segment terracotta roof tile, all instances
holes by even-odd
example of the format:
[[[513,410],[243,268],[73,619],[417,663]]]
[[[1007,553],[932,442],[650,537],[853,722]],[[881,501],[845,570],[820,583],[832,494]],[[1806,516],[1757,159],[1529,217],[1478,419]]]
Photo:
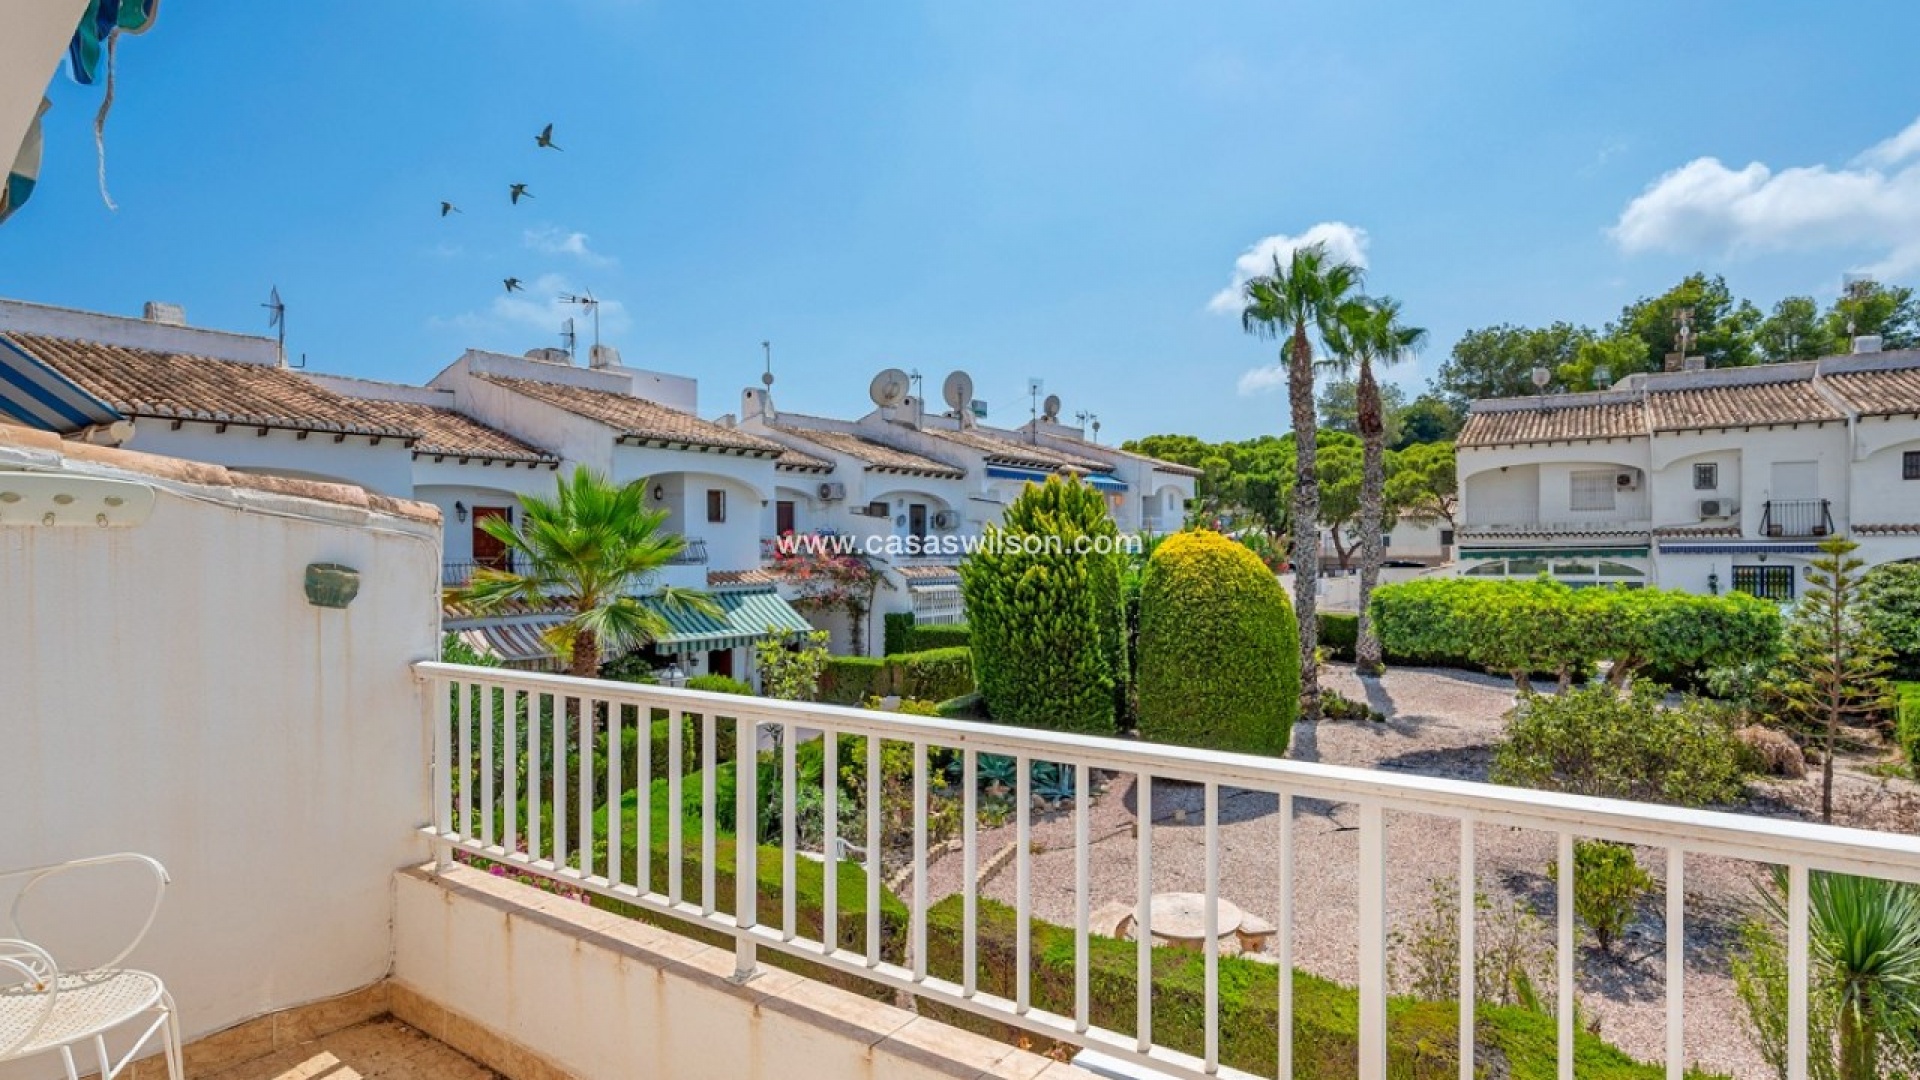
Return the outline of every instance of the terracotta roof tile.
[[[16,345],[127,416],[223,423],[244,426],[414,439],[421,433],[407,423],[389,423],[367,414],[353,399],[334,393],[289,370],[279,367],[16,332],[6,336]]]
[[[825,473],[833,472],[835,466],[832,461],[812,455],[788,446],[776,460],[776,467],[783,470]]]
[[[422,435],[414,447],[415,456],[451,456],[543,464],[558,463],[558,457],[450,409],[418,403],[355,398],[354,402],[370,417],[387,424],[418,430]]]
[[[1117,447],[1088,443],[1084,440],[1067,437],[1058,437],[1085,446],[1098,453],[1109,454],[1149,464],[1153,470],[1171,474],[1198,478],[1204,475],[1203,470],[1183,464],[1153,457]]]
[[[1715,525],[1703,525],[1685,526],[1665,526],[1654,529],[1654,535],[1661,538],[1738,538],[1742,536],[1741,528],[1738,524]]]
[[[1647,434],[1644,408],[1636,402],[1608,402],[1558,404],[1548,397],[1544,406],[1490,409],[1483,410],[1477,403],[1457,439],[1457,445],[1464,447],[1488,446],[1625,437]]]
[[[1920,413],[1920,368],[1903,368],[1891,370],[1840,372],[1825,375],[1825,383],[1863,415],[1889,415],[1905,413]]]
[[[644,441],[679,443],[718,449],[749,451],[759,456],[776,457],[782,449],[778,444],[701,419],[695,416],[652,401],[612,392],[512,377],[482,374],[475,377],[610,427],[626,437]]]
[[[974,427],[961,429],[933,428],[921,428],[923,434],[961,445],[980,453],[992,463],[1056,471],[1064,468],[1094,473],[1111,473],[1112,467],[1106,463]]]
[[[1920,523],[1871,523],[1853,525],[1853,531],[1856,535],[1871,536],[1906,535],[1920,535]]]
[[[958,566],[934,564],[904,564],[895,568],[902,578],[911,583],[916,582],[927,584],[959,581]]]
[[[1738,427],[1761,424],[1828,421],[1844,419],[1844,414],[1820,393],[1810,379],[1743,385],[1707,386],[1673,390],[1653,389],[1647,394],[1653,430],[1660,431]]]
[[[961,469],[851,433],[774,424],[768,424],[774,430],[846,454],[864,463],[867,469],[888,472],[961,479],[966,474]]]

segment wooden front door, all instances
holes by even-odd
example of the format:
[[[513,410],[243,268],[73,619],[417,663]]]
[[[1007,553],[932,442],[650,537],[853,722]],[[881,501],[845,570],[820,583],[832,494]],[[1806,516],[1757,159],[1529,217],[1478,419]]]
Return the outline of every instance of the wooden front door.
[[[785,536],[795,532],[795,502],[791,500],[777,500],[776,505],[776,536]]]
[[[733,653],[732,649],[709,650],[707,663],[708,673],[717,676],[734,677]]]
[[[472,511],[472,542],[473,560],[476,565],[496,569],[509,569],[509,552],[506,545],[481,527],[484,521],[495,518],[511,521],[511,509],[504,507],[487,507],[475,506]]]

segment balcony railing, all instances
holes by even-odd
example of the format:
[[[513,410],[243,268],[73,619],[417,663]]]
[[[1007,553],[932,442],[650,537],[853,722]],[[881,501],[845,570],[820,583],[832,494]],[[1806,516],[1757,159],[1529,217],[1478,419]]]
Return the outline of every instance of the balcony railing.
[[[1920,838],[1328,765],[870,711],[422,662],[436,764],[431,837],[443,861],[459,853],[549,878],[596,895],[699,923],[733,938],[739,975],[752,975],[763,947],[1173,1074],[1197,1079],[1221,1074],[1221,867],[1234,857],[1221,830],[1223,800],[1257,792],[1274,800],[1273,826],[1252,841],[1276,857],[1277,1075],[1292,1076],[1294,875],[1335,872],[1324,866],[1295,867],[1295,809],[1329,802],[1357,807],[1358,1078],[1380,1080],[1388,1075],[1388,827],[1420,829],[1423,845],[1457,835],[1461,926],[1476,923],[1477,835],[1533,829],[1555,838],[1556,1023],[1559,1076],[1572,1078],[1576,1037],[1575,839],[1593,837],[1665,851],[1665,1044],[1668,1075],[1677,1079],[1690,1060],[1683,1037],[1688,938],[1685,879],[1689,857],[1721,857],[1785,866],[1789,1075],[1807,1076],[1809,993],[1809,873],[1817,870],[1920,882]],[[1133,806],[1151,809],[1155,790],[1194,792],[1198,820],[1167,826],[1142,808],[1129,846],[1137,868],[1127,896],[1093,896],[1089,799],[1074,799],[1071,810],[1072,890],[1072,985],[1042,1006],[1032,998],[1036,964],[1068,964],[1065,951],[1038,957],[1033,940],[1036,853],[1033,763],[1055,763],[1086,794],[1097,770],[1137,779]],[[1204,859],[1196,859],[1204,968],[1203,1036],[1179,1051],[1154,1040],[1155,837],[1185,848],[1197,823]],[[982,987],[980,959],[1002,939],[982,937],[978,782],[994,757],[1014,760],[1014,979]],[[720,832],[716,782],[721,730],[739,747],[774,746],[776,792],[761,792],[757,769],[737,769],[731,820],[755,823],[763,798],[780,812],[767,846],[777,851],[779,899],[763,911],[756,882],[774,866],[749,842],[727,852],[735,887],[725,896],[715,886]],[[953,758],[961,795],[959,948],[945,919],[938,964],[929,949],[930,751]],[[1089,942],[1095,905],[1119,901],[1131,909],[1137,960],[1133,1008],[1096,1024],[1090,999]],[[626,726],[666,716],[665,823],[650,821],[650,798],[633,799],[633,817],[594,814],[610,793],[652,790],[653,757],[574,753],[606,726],[606,745],[620,745]],[[847,840],[866,853],[861,920],[842,916],[841,873],[820,875],[819,911],[798,909],[797,868],[848,850]],[[804,852],[796,832],[797,748],[821,734],[819,844]],[[1462,933],[1458,956],[1459,1076],[1475,1077],[1475,950],[1473,933]],[[905,935],[882,936],[880,852],[903,862],[911,851]],[[863,829],[841,836],[841,756],[866,765]],[[910,747],[910,767],[882,757],[882,744]],[[541,762],[578,762],[544,780]]]
[[[1822,537],[1830,535],[1834,532],[1829,499],[1800,499],[1796,500],[1771,500],[1765,503],[1761,527],[1761,535],[1769,537]]]
[[[704,539],[699,537],[683,537],[683,544],[679,551],[668,562],[672,565],[706,565],[709,561],[708,551]]]
[[[470,582],[476,569],[485,568],[508,570],[513,570],[513,562],[509,557],[495,560],[450,562],[443,564],[442,584],[449,587],[466,585]]]

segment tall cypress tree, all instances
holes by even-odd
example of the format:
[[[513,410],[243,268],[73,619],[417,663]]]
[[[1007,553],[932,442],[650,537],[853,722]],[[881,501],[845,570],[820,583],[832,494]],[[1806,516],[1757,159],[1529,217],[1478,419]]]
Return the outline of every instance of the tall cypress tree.
[[[1017,725],[1112,735],[1127,671],[1117,532],[1100,492],[1077,478],[1057,477],[1029,487],[1008,507],[1002,525],[986,527],[980,547],[960,566],[977,686],[994,720]]]

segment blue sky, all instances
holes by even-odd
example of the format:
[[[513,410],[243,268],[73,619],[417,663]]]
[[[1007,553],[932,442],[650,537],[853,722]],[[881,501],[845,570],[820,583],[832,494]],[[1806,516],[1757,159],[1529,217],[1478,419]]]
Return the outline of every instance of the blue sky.
[[[1920,9],[1890,4],[1844,16],[1786,5],[1611,3],[1348,4],[1007,2],[681,3],[600,0],[346,1],[302,8],[229,2],[166,5],[152,34],[123,42],[107,164],[117,214],[98,199],[89,127],[98,92],[56,79],[41,190],[0,232],[0,295],[129,314],[148,298],[181,301],[196,324],[264,332],[262,301],[276,283],[290,306],[290,348],[321,370],[417,382],[472,345],[516,352],[558,342],[553,293],[590,285],[605,301],[606,337],[630,363],[699,376],[704,413],[730,411],[773,340],[779,403],[788,409],[854,416],[878,367],[971,371],[997,422],[1024,422],[1028,376],[1102,418],[1107,439],[1171,430],[1235,439],[1283,428],[1285,395],[1253,376],[1273,352],[1208,303],[1234,280],[1236,259],[1268,237],[1364,236],[1370,289],[1398,297],[1434,344],[1399,380],[1418,386],[1465,328],[1498,322],[1599,321],[1700,267],[1766,306],[1785,293],[1834,294],[1845,270],[1871,266],[1893,282],[1920,279],[1920,149],[1920,88],[1875,43],[1913,39]],[[551,120],[563,152],[536,151],[531,135]],[[530,183],[534,199],[508,206],[512,181]],[[507,275],[528,281],[528,294],[503,296]],[[465,211],[441,220],[442,197]]]

